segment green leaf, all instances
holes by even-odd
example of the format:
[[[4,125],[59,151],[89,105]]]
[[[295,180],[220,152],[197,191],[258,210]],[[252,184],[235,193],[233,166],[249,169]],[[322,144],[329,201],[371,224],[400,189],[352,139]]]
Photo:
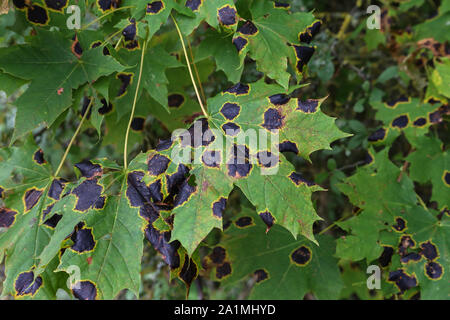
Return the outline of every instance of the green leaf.
[[[342,239],[338,239],[337,253],[340,257],[356,261],[366,258],[369,262],[378,257],[381,253],[382,248],[377,243],[379,231],[385,228],[384,222],[393,218],[395,214],[416,205],[417,202],[412,181],[404,174],[399,183],[397,179],[400,175],[400,169],[387,159],[387,149],[373,156],[372,151],[369,155],[372,160],[370,165],[359,168],[354,175],[346,179],[343,184],[338,185],[339,189],[343,192],[356,207],[363,209],[360,214],[345,221],[336,223],[347,232],[351,230],[351,234]],[[362,236],[365,240],[360,243]]]
[[[74,265],[80,268],[81,283],[74,283],[71,290],[78,299],[112,299],[123,289],[130,289],[138,298],[139,294],[141,261],[143,247],[144,229],[146,225],[145,219],[141,213],[142,200],[136,185],[139,181],[141,166],[131,163],[128,171],[118,173],[115,178],[120,186],[119,194],[110,196],[102,201],[104,206],[99,211],[93,210],[87,213],[83,220],[83,224],[78,226],[72,238],[74,244],[67,248],[61,258],[61,262],[57,270],[69,272],[70,267]]]
[[[250,57],[256,61],[258,70],[265,73],[269,77],[275,80],[282,86],[287,89],[289,84],[290,74],[287,72],[288,58],[294,66],[298,73],[301,73],[304,65],[306,65],[314,51],[312,47],[298,45],[302,34],[308,34],[312,37],[310,32],[307,28],[312,26],[314,21],[314,16],[310,13],[290,13],[284,8],[275,7],[275,3],[270,1],[254,1],[250,9],[252,17],[251,21],[245,22],[237,31],[234,37],[233,42],[238,50],[241,58],[242,63],[248,51]],[[317,20],[315,23],[320,24]]]
[[[322,189],[299,175],[284,157],[279,155],[279,148],[283,151],[293,151],[308,159],[311,152],[328,147],[332,141],[347,136],[334,126],[334,119],[327,116],[320,111],[320,100],[301,101],[297,99],[291,99],[279,85],[268,85],[261,81],[250,85],[239,83],[228,90],[208,100],[208,109],[210,113],[210,120],[198,120],[187,130],[191,134],[187,139],[182,131],[171,138],[177,142],[160,153],[166,158],[177,162],[193,159],[191,175],[196,177],[190,184],[186,182],[175,200],[175,218],[172,238],[180,241],[190,255],[213,227],[221,227],[221,213],[225,208],[226,199],[233,183],[238,186],[266,220],[269,227],[274,223],[278,223],[291,231],[295,237],[300,232],[313,241],[312,224],[320,219],[314,211],[311,201],[311,193]],[[226,130],[235,128],[240,131],[232,133]],[[217,214],[212,213],[217,205]],[[279,134],[279,141],[274,138]],[[192,229],[198,231],[192,234]]]
[[[334,241],[328,236],[317,236],[320,247],[301,237],[296,241],[289,232],[279,226],[275,226],[266,234],[266,227],[252,210],[244,208],[242,213],[232,221],[231,226],[226,230],[224,240],[218,244],[207,258],[206,262],[212,267],[213,279],[223,281],[224,285],[232,284],[252,275],[256,282],[250,294],[250,299],[302,299],[306,293],[311,293],[319,299],[337,299],[343,286],[334,254]]]
[[[75,46],[76,42],[65,39],[61,33],[39,30],[38,34],[28,44],[9,47],[0,49],[0,63],[2,71],[24,79],[31,80],[29,88],[16,102],[18,109],[16,117],[16,123],[13,141],[30,131],[40,124],[51,125],[61,113],[67,109],[72,103],[72,90],[87,82],[92,82],[101,76],[110,74],[124,69],[113,57],[103,55],[101,48],[89,49],[85,48],[81,55],[78,46],[75,52],[70,49]]]
[[[45,246],[52,234],[52,222],[47,219],[47,215],[52,205],[59,199],[64,188],[64,184],[61,180],[53,178],[50,166],[45,160],[42,150],[34,144],[33,140],[30,136],[22,147],[15,147],[1,150],[5,157],[0,164],[0,190],[8,195],[4,201],[5,206],[0,209],[3,232],[0,233],[0,256],[6,254],[5,264],[6,268],[6,279],[3,286],[3,294],[9,293],[18,298],[29,298],[46,299],[55,298],[57,286],[51,284],[59,283],[59,279],[64,279],[64,274],[52,275],[51,270],[45,269],[37,273],[35,269],[38,262],[38,256]],[[12,178],[18,176],[22,178],[18,181]]]
[[[437,201],[439,209],[450,208],[450,158],[448,150],[443,150],[443,146],[441,140],[424,136],[418,140],[415,151],[408,156],[406,160],[410,162],[410,176],[413,180],[421,183],[425,183],[431,181],[433,187],[431,201]],[[425,166],[427,169],[423,170]]]
[[[450,292],[447,284],[449,277],[445,270],[449,262],[449,218],[445,210],[439,215],[423,206],[419,206],[413,183],[408,176],[392,163],[388,158],[388,148],[370,157],[374,160],[370,165],[358,169],[356,173],[339,186],[341,191],[345,193],[353,204],[363,210],[360,214],[345,221],[336,223],[350,233],[337,241],[336,256],[354,261],[366,259],[368,264],[373,264],[378,257],[378,264],[389,271],[384,274],[382,288],[386,294],[397,293],[401,295],[419,285],[422,299],[447,299]]]

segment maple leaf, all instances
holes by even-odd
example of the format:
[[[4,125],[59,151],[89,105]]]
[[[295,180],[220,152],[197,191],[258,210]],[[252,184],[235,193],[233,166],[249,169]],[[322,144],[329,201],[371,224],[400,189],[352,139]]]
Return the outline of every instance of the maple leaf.
[[[257,69],[263,72],[270,78],[275,80],[282,86],[287,89],[289,85],[290,74],[287,70],[289,60],[298,74],[302,74],[303,66],[307,64],[315,49],[308,45],[300,45],[300,42],[307,42],[311,41],[312,36],[318,32],[321,22],[315,19],[311,13],[291,13],[284,7],[277,7],[276,2],[266,1],[253,1],[249,9],[251,14],[251,18],[238,28],[234,36],[233,41],[239,53],[242,62],[248,53],[250,57],[256,61]]]
[[[193,147],[193,162],[191,166],[191,183],[186,182],[174,201],[174,227],[171,240],[179,240],[191,255],[203,238],[215,227],[221,228],[221,215],[233,185],[238,186],[266,220],[269,227],[274,223],[278,223],[290,230],[295,237],[300,232],[313,241],[312,226],[314,222],[320,219],[315,212],[310,199],[312,192],[322,189],[318,186],[302,177],[282,155],[273,164],[271,159],[277,156],[280,151],[292,151],[308,159],[311,152],[323,148],[328,148],[332,141],[347,136],[334,126],[334,120],[320,111],[320,100],[311,100],[303,101],[291,98],[277,85],[268,85],[261,81],[250,85],[238,84],[208,101],[210,120],[202,119],[196,121],[188,130],[192,135],[187,138],[182,134],[158,151],[157,159],[164,159],[166,164],[179,161],[173,157],[179,154],[190,153]],[[279,129],[280,142],[269,151],[270,144],[263,145],[261,141],[248,144],[245,137],[249,129],[272,135],[272,129]],[[265,157],[271,163],[262,163]],[[276,168],[277,172],[267,173]],[[166,167],[158,175],[165,173]],[[149,169],[153,165],[149,162]]]
[[[336,223],[350,234],[338,240],[336,253],[338,257],[355,261],[366,259],[369,265],[377,258],[380,265],[390,271],[384,275],[387,285],[384,289],[386,294],[398,293],[402,294],[409,289],[420,286],[422,299],[433,299],[446,297],[449,293],[448,287],[445,283],[449,278],[444,269],[448,266],[449,256],[448,250],[450,238],[448,238],[449,218],[445,210],[439,215],[419,204],[413,183],[407,175],[400,173],[400,169],[388,159],[388,148],[376,154],[371,154],[372,162],[367,166],[359,168],[355,174],[347,179],[339,187],[349,198],[354,205],[362,209],[361,213],[345,221]]]
[[[0,68],[6,73],[31,81],[29,88],[15,101],[18,107],[14,134],[12,142],[41,124],[49,126],[72,104],[72,90],[87,82],[93,82],[99,77],[123,70],[123,66],[110,56],[103,55],[101,47],[88,50],[81,47],[76,39],[72,41],[64,38],[62,33],[41,30],[32,38],[30,43],[0,49]]]
[[[319,299],[337,299],[343,286],[337,265],[337,259],[333,257],[334,251],[334,241],[328,236],[318,236],[319,247],[303,237],[299,237],[296,241],[288,231],[278,226],[274,226],[267,236],[264,231],[266,226],[251,209],[243,208],[242,213],[233,219],[230,226],[225,232],[225,237],[212,251],[205,259],[204,264],[211,268],[212,278],[221,281],[225,287],[252,275],[255,280],[255,284],[250,294],[249,299],[302,299],[306,293],[312,293]]]

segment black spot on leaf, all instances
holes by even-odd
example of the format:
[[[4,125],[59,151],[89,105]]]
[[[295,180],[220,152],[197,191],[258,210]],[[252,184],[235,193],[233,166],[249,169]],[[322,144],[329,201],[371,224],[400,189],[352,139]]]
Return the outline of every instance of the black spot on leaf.
[[[262,151],[257,153],[257,157],[258,163],[259,165],[264,167],[267,168],[275,167],[278,163],[279,161],[279,157],[269,151]]]
[[[404,270],[400,269],[399,270],[393,271],[389,273],[389,277],[388,280],[395,283],[402,293],[407,290],[416,286],[417,286],[417,280],[415,276],[411,276],[405,273]]]
[[[174,194],[178,193],[180,185],[185,181],[186,176],[189,172],[189,170],[185,165],[181,164],[179,164],[177,168],[177,172],[171,175],[166,175],[168,190],[169,194]]]
[[[210,256],[211,260],[214,264],[220,265],[221,264],[225,261],[226,255],[226,251],[223,247],[219,246],[214,247],[214,248],[209,256]]]
[[[156,14],[160,12],[160,11],[164,9],[164,3],[161,1],[154,1],[152,2],[147,4],[147,7],[146,12],[149,14]]]
[[[43,282],[41,277],[39,275],[35,280],[33,271],[29,271],[27,272],[20,273],[16,280],[14,284],[15,291],[17,296],[31,295],[35,295],[36,293],[42,285]]]
[[[286,9],[290,7],[290,4],[289,3],[285,3],[276,1],[274,3],[274,7],[277,8],[282,8]]]
[[[322,23],[321,21],[315,21],[312,25],[312,26],[308,28],[312,36],[314,37],[320,30]]]
[[[139,212],[140,216],[149,222],[149,225],[146,227],[150,229],[149,230],[145,232],[149,232],[156,228],[154,227],[153,222],[157,220],[160,216],[159,211],[159,206],[149,201],[147,202],[142,202],[142,204],[140,207]]]
[[[236,136],[240,131],[240,127],[236,124],[232,122],[228,122],[222,125],[222,129],[225,133],[226,135],[231,136]]]
[[[402,96],[398,98],[387,102],[387,106],[391,108],[396,108],[398,104],[402,103],[407,102],[409,101],[408,97],[404,96]]]
[[[83,118],[88,108],[91,103],[91,99],[90,98],[85,96],[83,99],[82,108],[80,113]],[[90,119],[92,111],[92,108],[90,108],[88,113],[86,117],[88,119]]]
[[[168,106],[171,107],[178,108],[183,104],[185,100],[184,96],[180,94],[174,93],[175,94],[170,94],[168,97]]]
[[[163,200],[163,195],[161,191],[162,188],[161,181],[160,179],[156,181],[149,185],[149,191],[152,199],[156,202],[162,202]]]
[[[237,158],[242,161],[248,159],[250,155],[250,151],[249,148],[245,145],[240,145],[234,144],[232,147],[231,152],[231,156]]]
[[[259,215],[263,221],[265,223],[267,227],[267,231],[272,227],[275,221],[275,219],[272,214],[268,211],[264,211],[264,212],[259,213]]]
[[[135,40],[137,32],[136,23],[134,19],[130,19],[130,24],[123,29],[122,34],[124,36],[124,40],[126,41],[130,41]]]
[[[301,247],[297,249],[293,252],[291,254],[291,258],[294,263],[300,266],[304,266],[309,263],[310,259],[311,261],[312,254],[311,250],[307,247],[305,246],[301,246]]]
[[[434,124],[441,122],[442,120],[441,112],[438,110],[434,112],[429,114],[429,121]]]
[[[45,3],[47,7],[48,8],[56,11],[63,12],[65,11],[63,10],[66,6],[68,2],[68,0],[45,0]]]
[[[222,215],[226,207],[226,198],[222,197],[221,198],[213,203],[212,209],[213,215],[219,218],[222,218]]]
[[[248,40],[240,36],[233,38],[233,41],[232,41],[236,48],[239,53],[240,53],[243,48],[247,45],[248,41]]]
[[[231,163],[227,164],[228,171],[228,175],[234,178],[242,178],[248,176],[253,166],[249,162],[247,158],[245,161],[240,162],[237,158],[233,158]]]
[[[72,250],[77,252],[80,253],[93,250],[95,246],[95,241],[92,233],[92,229],[90,228],[82,228],[77,230],[72,234],[71,239],[74,243],[71,247]]]
[[[26,7],[26,0],[14,0],[12,1],[15,7],[19,9],[25,9]]]
[[[433,260],[437,258],[438,256],[438,251],[435,245],[429,241],[428,241],[421,244],[420,245],[421,250],[420,254],[422,254],[425,258],[429,260]]]
[[[300,42],[310,43],[313,38],[320,30],[322,23],[321,21],[316,21],[304,31],[299,34],[299,38]]]
[[[296,67],[297,71],[301,73],[303,69],[304,66],[308,63],[315,51],[314,47],[293,45],[297,59]]]
[[[204,152],[202,156],[202,161],[206,166],[210,167],[214,167],[218,168],[220,166],[221,160],[221,155],[220,151],[212,150],[208,150]]]
[[[289,176],[289,177],[293,183],[295,183],[297,186],[303,183],[310,187],[315,185],[315,183],[308,180],[303,177],[300,173],[292,172]]]
[[[413,253],[409,253],[402,257],[401,257],[400,261],[403,263],[408,263],[410,261],[418,261],[422,258],[421,257],[418,253],[411,252]]]
[[[125,43],[125,48],[129,50],[133,50],[139,48],[139,42],[136,40],[132,40]]]
[[[137,131],[143,131],[144,128],[145,118],[141,117],[134,117],[131,123],[131,126],[132,130]]]
[[[82,161],[82,162],[75,164],[75,167],[78,168],[82,176],[88,179],[95,177],[101,176],[103,173],[102,167],[98,164],[93,164],[91,161],[87,160]]]
[[[393,248],[389,246],[383,246],[383,251],[381,255],[378,259],[379,262],[382,267],[385,267],[389,265],[391,261],[392,257],[394,253],[394,248]]]
[[[203,0],[187,0],[185,6],[189,8],[193,11],[197,11],[202,3]]]
[[[400,232],[405,230],[406,228],[406,221],[402,218],[398,217],[394,220],[397,222],[393,225],[393,227],[395,230]]]
[[[97,0],[97,3],[101,11],[106,11],[111,9],[116,8],[118,7],[119,3],[120,0]]]
[[[284,94],[274,94],[276,95],[269,96],[269,99],[272,104],[277,105],[282,105],[286,104],[290,101],[290,97],[288,95]]]
[[[102,42],[101,41],[97,41],[91,44],[91,48],[95,48],[100,46],[101,44],[102,46]],[[107,46],[103,46],[103,55],[108,56],[106,55],[110,55],[110,54],[109,50]]]
[[[76,34],[75,37],[73,39],[71,47],[71,51],[78,59],[81,58],[83,51],[83,50]]]
[[[44,224],[50,227],[51,228],[55,228],[59,222],[62,218],[62,215],[58,214],[54,214],[52,217],[46,220],[45,220]]]
[[[224,25],[227,26],[233,25],[237,23],[236,10],[236,9],[228,5],[227,5],[219,9],[218,10],[218,22]]]
[[[268,130],[280,129],[283,125],[283,121],[284,117],[277,109],[273,108],[269,108],[264,114],[264,121],[262,125],[262,127],[266,128]]]
[[[238,83],[223,92],[237,95],[243,95],[248,94],[250,89],[249,85],[240,83]]]
[[[406,127],[408,125],[409,121],[408,116],[404,115],[402,115],[396,118],[392,121],[392,127],[396,127],[401,129]]]
[[[416,119],[413,123],[413,125],[417,127],[421,127],[425,125],[427,122],[426,118],[420,117]]]
[[[205,117],[196,121],[189,127],[188,131],[189,135],[181,137],[181,146],[183,147],[190,146],[196,148],[200,146],[207,146],[212,143],[216,139],[212,132],[213,131],[209,129],[209,125]]]
[[[220,112],[226,119],[231,120],[232,120],[238,116],[240,112],[241,108],[237,103],[228,103],[228,102],[224,104],[220,110]]]
[[[406,255],[408,248],[413,247],[416,245],[414,240],[408,235],[405,235],[401,237],[399,245],[399,254],[402,256]]]
[[[385,139],[386,135],[386,129],[382,128],[379,128],[368,137],[368,141],[373,142],[381,141]]]
[[[39,164],[43,164],[47,162],[46,161],[44,158],[44,154],[41,148],[34,153],[33,158],[34,161]]]
[[[173,142],[171,139],[165,139],[167,140],[163,140],[159,141],[158,145],[156,146],[155,150],[159,152],[162,151],[167,150],[172,146]]]
[[[299,152],[298,148],[296,143],[289,141],[283,141],[283,142],[279,144],[279,152],[292,152],[296,154],[300,153]]]
[[[97,290],[96,286],[93,282],[89,281],[80,281],[76,283],[75,283],[73,287],[72,288],[72,292],[75,298],[79,300],[95,300],[97,296]]]
[[[102,186],[97,183],[97,179],[90,180],[85,180],[71,192],[77,196],[77,202],[75,206],[75,210],[81,211],[85,211],[92,207],[100,196],[103,189]]]
[[[103,98],[101,99],[102,107],[98,109],[99,114],[101,115],[105,115],[111,112],[113,108],[111,103],[109,103],[106,101],[107,100]]]
[[[35,188],[33,188],[31,189],[26,191],[24,198],[25,207],[26,211],[29,211],[30,210],[36,205],[40,198],[42,194],[42,190],[39,190]]]
[[[448,186],[450,186],[450,172],[448,171],[444,171],[443,177],[444,183]]]
[[[155,154],[149,159],[148,164],[148,170],[149,174],[153,176],[157,176],[165,172],[167,169],[170,162],[170,159],[165,156],[159,154]]]
[[[237,32],[240,32],[241,34],[248,35],[253,35],[257,33],[258,32],[258,28],[250,21],[246,21],[242,26],[238,28]]]
[[[441,265],[439,263],[435,262],[428,262],[425,266],[426,275],[431,279],[435,280],[440,279],[443,273],[443,269]]]
[[[255,271],[254,274],[256,278],[256,283],[258,283],[267,279],[268,279],[269,276],[267,272],[263,269],[259,269]]]
[[[237,227],[242,228],[248,227],[252,225],[253,225],[253,219],[250,217],[241,217],[234,222]]]
[[[49,17],[48,12],[46,9],[39,5],[35,4],[30,4],[32,5],[27,6],[26,10],[27,20],[35,24],[44,25],[46,25],[49,21]]]
[[[103,209],[105,205],[106,201],[106,197],[105,196],[101,196],[95,201],[97,202],[95,202],[93,207],[98,210]]]
[[[317,111],[319,103],[319,101],[315,99],[308,99],[304,101],[302,101],[299,99],[298,98],[297,106],[296,110],[298,110],[305,113],[314,113]]]
[[[195,192],[196,192],[196,187],[194,186],[189,185],[188,180],[184,180],[186,181],[181,185],[179,193],[176,196],[174,201],[174,205],[175,207],[180,206],[187,202],[191,195]]]
[[[130,202],[133,207],[141,207],[146,203],[150,202],[151,194],[149,189],[146,185],[142,180],[144,173],[140,171],[133,171],[128,174],[127,179],[127,188],[126,195]]]
[[[3,228],[7,228],[11,226],[14,222],[15,220],[15,216],[17,213],[18,212],[4,207],[1,207],[0,210],[0,227]]]
[[[59,200],[62,192],[63,191],[65,186],[65,182],[61,179],[55,179],[53,180],[48,192],[48,197],[49,197],[55,200]]]
[[[194,279],[196,278],[198,273],[198,269],[196,264],[192,258],[189,258],[187,254],[185,254],[184,261],[184,263],[181,271],[180,272],[179,276],[185,283],[188,288],[189,288]]]
[[[363,160],[366,165],[371,163],[375,160],[374,159],[370,152],[366,151],[366,155],[364,160]]]
[[[231,274],[232,270],[231,266],[229,262],[224,262],[224,263],[216,268],[216,277],[217,279],[221,279]]]
[[[152,223],[149,223],[145,231],[146,237],[152,245],[162,256],[164,261],[168,264],[171,269],[175,269],[179,267],[180,263],[180,259],[179,255],[177,251],[181,244],[177,241],[170,242],[170,232],[161,232],[153,227]]]
[[[123,95],[127,92],[127,89],[130,84],[132,80],[133,74],[129,73],[119,73],[118,72],[117,77],[121,82],[121,85],[119,89],[119,91],[117,95],[119,97]]]

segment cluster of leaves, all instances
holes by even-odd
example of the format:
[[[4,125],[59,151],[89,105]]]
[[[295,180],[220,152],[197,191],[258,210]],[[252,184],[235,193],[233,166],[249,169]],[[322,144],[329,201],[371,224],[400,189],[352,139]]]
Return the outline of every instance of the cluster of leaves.
[[[2,292],[18,298],[56,299],[64,294],[80,299],[113,299],[125,288],[137,297],[142,296],[146,246],[150,243],[150,261],[163,260],[167,271],[160,281],[179,279],[189,289],[195,280],[202,288],[202,281],[221,282],[225,288],[237,288],[251,275],[250,299],[301,299],[309,294],[320,299],[346,298],[355,293],[361,298],[371,297],[365,285],[365,265],[376,264],[383,268],[382,293],[376,297],[412,297],[418,292],[422,298],[449,298],[448,273],[450,169],[441,132],[445,130],[449,95],[448,82],[450,62],[445,47],[446,38],[437,38],[429,31],[447,22],[450,2],[443,1],[436,17],[416,25],[413,31],[396,33],[392,19],[415,7],[427,6],[421,1],[406,1],[400,6],[391,6],[382,16],[382,30],[365,31],[366,50],[375,51],[382,46],[394,54],[395,63],[373,81],[355,67],[364,82],[348,80],[344,71],[334,73],[332,57],[319,49],[335,46],[319,32],[323,22],[311,13],[277,1],[241,0],[85,0],[13,0],[7,13],[0,17],[0,88],[16,105],[13,130],[4,129],[10,146],[0,149],[0,262],[4,257],[5,275]],[[327,105],[344,105],[343,99],[355,99],[352,111],[355,120],[343,120],[341,129],[354,133],[352,139],[335,124],[335,119],[322,111]],[[336,164],[352,152],[363,155],[362,165],[349,178]],[[263,130],[270,140],[276,129],[280,140],[270,152],[264,143],[248,143],[248,130]],[[81,29],[68,29],[66,8],[76,4],[81,14]],[[330,172],[320,172],[315,184],[299,167],[322,166],[325,158]],[[386,87],[399,78],[404,84],[403,95],[391,96]],[[341,87],[328,99],[323,99],[339,81],[358,88],[350,95]],[[304,86],[305,78],[317,76],[319,85]],[[324,229],[321,216],[340,229]],[[173,155],[187,154],[190,161],[182,163]],[[316,50],[323,64],[309,62]],[[357,27],[350,38],[360,37],[361,27]],[[327,196],[326,200],[312,201],[319,193]],[[175,133],[185,127],[192,136]],[[343,193],[353,203],[345,207]],[[342,26],[336,39],[345,33]]]

